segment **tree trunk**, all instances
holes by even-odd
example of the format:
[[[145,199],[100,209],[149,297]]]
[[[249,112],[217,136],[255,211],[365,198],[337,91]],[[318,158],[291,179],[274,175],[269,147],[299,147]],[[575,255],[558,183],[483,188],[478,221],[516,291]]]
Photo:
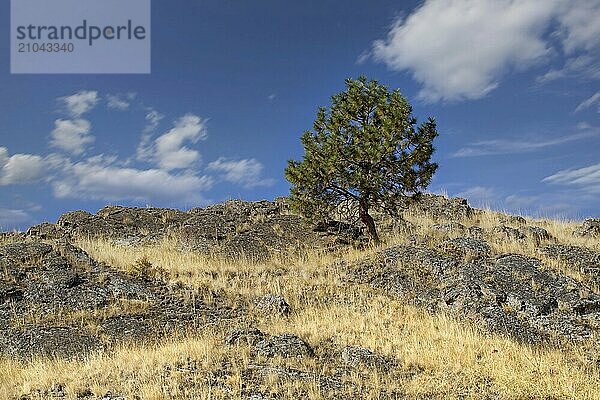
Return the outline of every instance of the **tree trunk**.
[[[359,209],[359,213],[361,221],[366,227],[370,238],[375,245],[379,245],[381,242],[377,233],[375,223],[372,217],[368,212],[368,206],[365,201],[360,201]]]

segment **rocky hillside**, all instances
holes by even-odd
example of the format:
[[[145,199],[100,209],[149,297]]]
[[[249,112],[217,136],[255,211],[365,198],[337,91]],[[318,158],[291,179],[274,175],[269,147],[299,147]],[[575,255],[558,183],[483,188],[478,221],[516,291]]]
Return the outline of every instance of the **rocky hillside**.
[[[473,209],[463,200],[426,195],[398,220],[379,219],[386,243],[377,249],[367,246],[360,228],[341,222],[313,228],[288,211],[284,200],[253,202],[234,201],[188,211],[108,206],[93,214],[79,210],[62,215],[57,222],[33,226],[25,234],[5,233],[0,237],[0,367],[11,374],[0,373],[0,398],[45,398],[237,398],[254,399],[317,398],[537,398],[598,398],[600,379],[600,219],[589,219],[580,225],[522,218]],[[115,360],[140,356],[140,364],[114,369]],[[474,342],[480,348],[472,360],[449,349],[461,348],[466,355]],[[562,379],[561,387],[554,385],[553,375],[540,378],[545,365]],[[534,371],[519,364],[522,356],[538,364]],[[422,346],[426,344],[430,352],[449,352],[435,362]],[[40,376],[32,356],[49,372]],[[447,361],[463,367],[441,371]],[[516,372],[497,372],[511,362]],[[513,349],[500,358],[501,349]],[[91,374],[92,364],[102,371]]]

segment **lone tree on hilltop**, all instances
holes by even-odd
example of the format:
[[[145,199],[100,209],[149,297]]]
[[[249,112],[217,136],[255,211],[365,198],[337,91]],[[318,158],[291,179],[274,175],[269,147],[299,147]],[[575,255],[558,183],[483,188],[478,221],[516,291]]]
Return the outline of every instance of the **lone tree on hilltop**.
[[[305,153],[302,161],[290,160],[285,171],[286,178],[292,185],[290,198],[292,207],[305,217],[313,221],[329,220],[341,206],[351,203],[356,205],[358,217],[366,227],[371,240],[376,244],[380,242],[371,210],[377,208],[392,212],[397,210],[404,198],[417,194],[428,185],[438,166],[430,160],[434,148],[432,142],[438,136],[435,120],[431,118],[417,127],[410,105],[397,89],[390,93],[385,86],[361,76],[357,79],[346,79],[346,90],[333,96],[330,109],[320,106],[312,130],[306,131],[301,138]]]

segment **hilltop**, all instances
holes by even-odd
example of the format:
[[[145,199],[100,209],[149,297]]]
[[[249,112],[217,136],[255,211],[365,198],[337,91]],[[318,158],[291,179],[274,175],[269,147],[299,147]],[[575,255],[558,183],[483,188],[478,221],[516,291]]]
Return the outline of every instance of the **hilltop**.
[[[470,207],[464,199],[425,195],[396,218],[377,216],[384,244],[370,247],[360,227],[342,221],[313,227],[289,211],[284,199],[255,202],[233,201],[188,211],[108,206],[93,214],[82,211],[67,212],[55,222],[33,226],[25,233],[5,233],[0,236],[0,357],[0,397],[11,399],[62,398],[113,399],[181,399],[412,398],[563,398],[598,399],[600,394],[600,219],[587,219],[583,224],[550,220],[534,220]]]

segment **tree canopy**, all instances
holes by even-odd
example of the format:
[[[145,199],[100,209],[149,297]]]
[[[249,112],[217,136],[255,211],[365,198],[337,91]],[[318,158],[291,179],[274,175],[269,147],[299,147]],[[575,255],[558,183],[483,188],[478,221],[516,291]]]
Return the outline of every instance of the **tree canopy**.
[[[319,107],[312,130],[305,131],[301,138],[304,149],[304,155],[301,161],[290,160],[285,171],[286,177],[291,184],[290,202],[293,208],[311,221],[320,221],[330,219],[341,205],[351,203],[355,205],[360,219],[365,226],[371,239],[378,244],[379,238],[371,211],[378,208],[392,212],[398,208],[404,198],[414,195],[427,187],[438,165],[430,161],[434,149],[433,141],[438,135],[435,119],[430,118],[417,127],[417,120],[412,115],[412,107],[398,90],[391,91],[376,81],[363,77],[345,80],[346,90],[333,96],[329,108]]]

